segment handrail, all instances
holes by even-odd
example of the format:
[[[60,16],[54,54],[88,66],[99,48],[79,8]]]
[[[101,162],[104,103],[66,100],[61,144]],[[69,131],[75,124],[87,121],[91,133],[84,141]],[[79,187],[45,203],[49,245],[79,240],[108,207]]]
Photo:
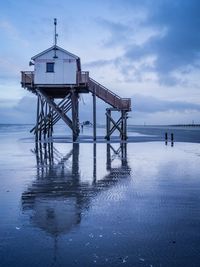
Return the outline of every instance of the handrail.
[[[89,90],[98,97],[115,108],[119,109],[120,110],[131,110],[131,99],[129,98],[122,98],[120,97],[116,94],[91,78],[89,76]]]
[[[107,88],[93,79],[90,77],[89,76],[89,80],[90,80],[100,87],[112,94],[114,96],[118,98],[118,99],[122,99],[122,98]]]

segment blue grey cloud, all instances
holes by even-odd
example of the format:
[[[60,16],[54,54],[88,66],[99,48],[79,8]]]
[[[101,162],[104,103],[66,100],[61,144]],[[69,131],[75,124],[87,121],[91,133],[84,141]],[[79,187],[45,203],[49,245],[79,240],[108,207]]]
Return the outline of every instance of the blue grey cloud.
[[[3,100],[2,99],[2,104],[0,107],[0,123],[35,123],[36,109],[36,98],[32,97],[23,97],[15,106],[11,107],[6,107],[2,105],[5,104]],[[1,105],[1,101],[0,103]]]
[[[156,59],[154,67],[151,69],[157,72],[160,79],[160,82],[172,84],[178,82],[172,75],[172,71],[184,69],[187,65],[192,65],[199,68],[200,52],[200,36],[199,32],[200,26],[200,1],[196,0],[178,0],[174,1],[170,0],[157,1],[153,0],[139,1],[134,0],[132,1],[124,1],[126,8],[133,8],[133,19],[134,17],[134,8],[146,9],[147,13],[146,19],[141,21],[137,26],[141,28],[141,30],[146,27],[150,27],[153,29],[163,31],[166,33],[162,35],[156,35],[150,38],[141,45],[137,45],[134,43],[124,44],[125,52],[124,57],[126,60],[135,61],[150,55],[155,55]],[[117,41],[123,44],[125,40],[131,36],[134,36],[134,26],[130,27],[130,25],[125,25],[121,23],[112,23],[104,20],[101,24],[111,32],[110,40],[106,42],[113,45]]]
[[[127,25],[120,22],[114,22],[106,19],[100,18],[99,17],[96,21],[103,27],[107,29],[110,33],[112,35],[108,39],[103,41],[103,45],[109,47],[107,46],[111,47],[120,43],[122,43],[126,44],[127,40],[128,42],[130,31],[134,28],[131,26]]]
[[[82,64],[83,69],[94,67],[103,67],[111,63],[113,63],[113,61],[111,60],[94,60],[96,61],[92,61]]]
[[[137,112],[151,113],[160,112],[174,111],[178,112],[193,111],[200,111],[200,104],[190,103],[192,102],[179,101],[175,101],[163,100],[155,97],[149,96],[145,96],[137,94],[133,96],[132,97],[133,110]]]

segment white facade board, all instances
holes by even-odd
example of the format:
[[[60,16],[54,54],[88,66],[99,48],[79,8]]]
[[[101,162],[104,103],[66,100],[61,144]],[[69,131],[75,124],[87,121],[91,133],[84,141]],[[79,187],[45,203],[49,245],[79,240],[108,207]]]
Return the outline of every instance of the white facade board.
[[[57,58],[54,58],[55,54],[55,53],[54,49],[51,50],[39,56],[35,59],[34,78],[34,83],[37,84],[59,84],[57,85],[64,84],[76,84],[77,68],[77,63],[76,58],[75,58],[68,54],[62,51],[58,50],[56,50],[56,54]],[[54,63],[54,72],[46,72],[46,63]]]

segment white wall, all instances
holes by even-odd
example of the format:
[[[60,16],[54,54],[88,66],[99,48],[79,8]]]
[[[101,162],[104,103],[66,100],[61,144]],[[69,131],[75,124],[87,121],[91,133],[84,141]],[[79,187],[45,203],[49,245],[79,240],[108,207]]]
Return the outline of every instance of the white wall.
[[[54,56],[54,50],[52,50],[35,59],[35,74],[34,83],[37,84],[76,84],[76,76],[77,68],[76,59],[60,50],[56,50],[56,54],[58,58],[53,58]],[[46,63],[48,62],[53,62],[55,63],[54,68],[54,73],[50,73],[46,72]]]

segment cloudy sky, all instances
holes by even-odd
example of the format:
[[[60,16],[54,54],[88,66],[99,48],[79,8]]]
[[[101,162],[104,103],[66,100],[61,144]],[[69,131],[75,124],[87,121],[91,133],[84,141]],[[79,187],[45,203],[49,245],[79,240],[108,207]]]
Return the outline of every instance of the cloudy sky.
[[[20,87],[20,70],[31,70],[28,64],[31,57],[49,47],[53,44],[53,17],[58,18],[58,45],[80,57],[82,64],[82,70],[90,70],[90,76],[121,96],[132,98],[132,105],[131,124],[151,124],[200,123],[200,0],[194,0],[70,0],[31,0],[6,0],[0,2],[0,34],[1,38],[0,49],[0,123],[13,123],[34,122],[35,110],[35,98],[29,93]],[[91,97],[82,96],[80,105],[83,109],[84,119],[90,119]],[[104,105],[98,101],[98,119],[104,120]]]

